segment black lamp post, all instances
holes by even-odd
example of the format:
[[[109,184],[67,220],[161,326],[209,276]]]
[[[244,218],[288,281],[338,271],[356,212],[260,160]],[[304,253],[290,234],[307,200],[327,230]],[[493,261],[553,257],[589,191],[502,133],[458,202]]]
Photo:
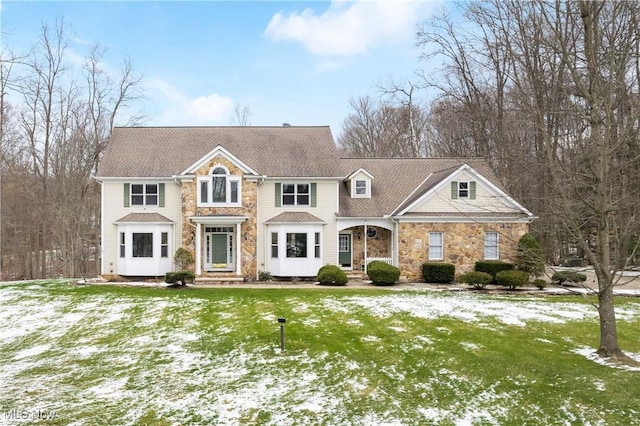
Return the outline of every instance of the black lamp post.
[[[278,322],[280,326],[280,348],[283,353],[284,351],[285,346],[284,333],[284,324],[286,323],[286,319],[284,318],[278,318]]]

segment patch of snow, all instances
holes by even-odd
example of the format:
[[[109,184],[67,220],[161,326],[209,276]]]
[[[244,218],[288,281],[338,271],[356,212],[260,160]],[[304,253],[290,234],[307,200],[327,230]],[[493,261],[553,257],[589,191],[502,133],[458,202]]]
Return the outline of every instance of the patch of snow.
[[[608,358],[600,356],[593,348],[584,346],[573,350],[572,352],[579,355],[583,356],[588,359],[600,365],[629,371],[640,371],[640,366],[632,366],[616,363],[612,361]],[[626,353],[630,358],[640,363],[640,354]]]
[[[51,348],[51,344],[43,344],[37,345],[32,347],[28,349],[23,350],[17,353],[14,357],[15,360],[20,360],[24,358],[32,357],[37,356],[47,351]]]
[[[376,342],[380,341],[380,338],[376,336],[369,335],[361,337],[363,338],[360,339],[365,342]]]

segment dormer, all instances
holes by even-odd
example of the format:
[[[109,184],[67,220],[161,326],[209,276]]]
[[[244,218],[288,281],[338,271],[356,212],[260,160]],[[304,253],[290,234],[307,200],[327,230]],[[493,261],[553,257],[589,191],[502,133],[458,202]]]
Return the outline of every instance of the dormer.
[[[361,168],[347,176],[344,180],[347,184],[350,194],[351,198],[371,198],[371,191],[373,176],[364,169]]]

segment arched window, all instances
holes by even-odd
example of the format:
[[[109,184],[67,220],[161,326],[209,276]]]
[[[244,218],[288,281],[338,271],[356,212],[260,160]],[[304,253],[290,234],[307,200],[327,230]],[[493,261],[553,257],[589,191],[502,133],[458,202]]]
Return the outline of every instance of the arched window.
[[[227,181],[227,176],[228,172],[222,167],[216,167],[211,171],[212,177],[212,203],[226,203],[227,201],[226,193]]]
[[[206,176],[202,176],[198,177],[199,186],[198,187],[198,205],[203,206],[218,206],[222,205],[231,206],[236,206],[240,205],[240,187],[241,177],[231,175],[228,169],[221,165],[216,165],[211,170],[210,174]]]

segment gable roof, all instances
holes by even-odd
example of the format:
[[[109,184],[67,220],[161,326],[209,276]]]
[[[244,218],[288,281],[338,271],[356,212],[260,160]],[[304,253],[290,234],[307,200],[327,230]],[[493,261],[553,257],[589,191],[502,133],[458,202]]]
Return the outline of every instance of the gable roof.
[[[340,184],[340,208],[339,217],[380,217],[390,215],[403,206],[409,205],[445,179],[463,165],[467,164],[487,179],[498,188],[503,189],[501,184],[484,159],[478,158],[365,158],[355,159],[345,158],[340,160],[341,167],[345,170],[344,175],[363,167],[374,176],[379,176],[372,188],[371,198],[351,198],[346,183]]]
[[[329,126],[233,126],[217,127],[116,127],[113,131],[109,143],[96,174],[97,178],[106,177],[169,177],[177,175],[186,170],[212,152],[218,145],[258,173],[267,176],[308,177],[338,176],[335,158],[339,156]]]

